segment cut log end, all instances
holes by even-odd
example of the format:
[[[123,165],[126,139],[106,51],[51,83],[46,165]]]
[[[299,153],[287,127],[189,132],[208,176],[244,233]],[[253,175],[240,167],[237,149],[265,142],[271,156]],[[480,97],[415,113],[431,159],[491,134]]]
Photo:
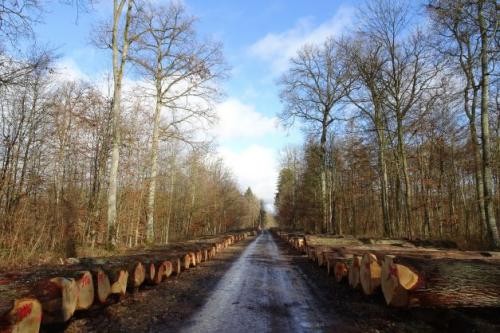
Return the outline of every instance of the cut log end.
[[[381,268],[379,264],[375,255],[371,253],[367,253],[363,255],[361,260],[360,271],[360,281],[363,291],[366,295],[370,295],[380,286],[381,278]]]
[[[77,283],[73,278],[56,277],[49,280],[40,282],[34,289],[34,293],[36,297],[41,303],[43,311],[43,323],[60,323],[68,321],[75,312],[77,305],[79,290]]]
[[[98,268],[94,274],[96,283],[94,284],[97,286],[97,290],[96,294],[97,298],[100,303],[104,303],[108,300],[107,299],[111,293],[111,285],[109,279],[109,278],[105,272],[100,268]]]
[[[91,273],[88,271],[84,271],[79,273],[80,277],[76,279],[76,282],[79,290],[76,308],[78,310],[83,310],[87,309],[91,307],[94,301],[95,292],[94,289],[94,285]]]
[[[31,298],[29,298],[14,300],[12,309],[0,319],[0,332],[16,332],[35,333],[39,332],[42,319],[42,307],[38,300]]]
[[[348,279],[349,284],[352,288],[356,288],[359,286],[360,282],[360,273],[361,257],[356,255],[354,255],[350,267],[349,266]]]
[[[124,269],[120,269],[118,273],[116,274],[117,276],[114,280],[111,285],[111,292],[112,294],[125,295],[126,293],[127,283],[129,274],[128,271]]]
[[[398,275],[397,273],[398,269],[396,265],[393,261],[395,256],[385,256],[382,267],[381,276],[381,286],[384,297],[388,305],[397,306],[399,307],[408,305],[408,294],[407,289],[402,288],[401,284],[399,282]]]
[[[197,264],[196,254],[193,252],[189,252],[188,255],[189,253],[190,261],[190,266],[195,267]]]
[[[141,262],[137,262],[132,266],[133,268],[129,274],[129,283],[130,287],[135,288],[137,288],[141,286],[144,282],[146,278],[146,270],[144,266]]]
[[[390,255],[386,255],[384,258],[381,270],[381,285],[383,294],[387,304],[392,306],[401,307],[408,305],[409,301],[408,291],[412,290],[418,286],[419,282],[419,275],[406,266],[394,263],[394,256]]]
[[[185,254],[183,257],[183,265],[182,265],[184,270],[188,270],[190,268],[191,262],[191,256],[189,254]]]
[[[202,261],[202,255],[203,257],[202,251],[198,251],[195,253],[196,263],[198,266]]]
[[[167,278],[171,276],[173,272],[173,265],[171,261],[169,260],[167,260],[162,263],[162,264],[164,267],[164,277]]]
[[[146,281],[151,284],[155,282],[154,281],[156,274],[156,268],[154,262],[149,262],[147,266],[146,275]]]
[[[172,264],[172,273],[176,275],[179,275],[181,272],[182,268],[181,259],[179,258],[174,258],[171,260]]]
[[[335,279],[337,282],[341,282],[348,274],[348,268],[345,262],[336,262],[334,266],[334,273]]]

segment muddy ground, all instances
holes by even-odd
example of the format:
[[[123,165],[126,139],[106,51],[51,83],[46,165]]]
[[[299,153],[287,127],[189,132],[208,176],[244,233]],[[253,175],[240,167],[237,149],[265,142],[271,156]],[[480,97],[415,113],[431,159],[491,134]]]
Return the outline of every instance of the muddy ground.
[[[385,307],[382,294],[372,297],[364,297],[361,292],[351,290],[347,285],[335,283],[331,277],[327,277],[326,272],[313,264],[304,256],[299,254],[280,241],[276,240],[277,251],[281,262],[287,265],[287,271],[293,270],[293,280],[299,279],[310,294],[311,301],[303,303],[311,306],[318,315],[312,317],[320,324],[293,327],[294,318],[288,318],[284,321],[265,328],[259,327],[259,332],[434,332],[500,332],[500,309],[464,310],[442,310],[420,309],[402,310]],[[227,271],[234,271],[233,263],[237,263],[242,253],[254,239],[250,239],[236,244],[226,249],[214,259],[182,273],[179,277],[172,277],[155,287],[146,287],[133,294],[129,294],[119,302],[76,315],[69,324],[62,327],[44,327],[41,332],[176,332],[182,330],[186,332],[210,332],[210,328],[193,325],[207,310],[207,301],[213,292],[225,287],[217,284]],[[264,255],[262,251],[248,254],[249,259],[257,262],[265,272],[273,271],[275,263],[267,258],[255,258]],[[294,312],[288,310],[289,303],[284,302],[281,307],[272,306],[260,311],[270,311],[266,315],[272,318],[276,316],[294,316]],[[263,239],[262,235],[257,241],[260,247],[275,243],[273,238]],[[240,332],[251,332],[256,330],[247,325],[243,325],[236,330]],[[233,308],[239,306],[239,302],[224,305]],[[221,330],[219,325],[217,331],[235,332],[234,326],[229,330]],[[239,315],[245,316],[245,311],[236,310]],[[222,319],[213,317],[214,322]],[[252,312],[256,309],[247,306]],[[228,320],[236,316],[232,314]]]

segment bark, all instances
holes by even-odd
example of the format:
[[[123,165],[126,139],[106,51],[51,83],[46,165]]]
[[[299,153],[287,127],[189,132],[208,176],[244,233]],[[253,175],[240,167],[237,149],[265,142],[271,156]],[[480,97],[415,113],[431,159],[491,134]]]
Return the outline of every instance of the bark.
[[[407,158],[406,154],[406,150],[404,146],[404,137],[402,119],[398,114],[397,119],[397,137],[398,141],[397,145],[400,168],[403,176],[404,188],[404,194],[403,198],[404,202],[405,232],[407,237],[412,237],[411,227],[412,199],[412,192],[409,174]]]
[[[378,153],[379,175],[381,188],[380,192],[380,196],[382,209],[382,215],[384,232],[384,236],[388,237],[393,236],[394,232],[391,224],[389,212],[388,195],[388,179],[387,166],[385,154],[387,147],[386,141],[385,134],[382,128],[383,125],[378,120],[376,125],[377,129],[377,135],[379,146]],[[381,111],[376,111],[375,110],[376,114]],[[377,115],[374,117],[378,118]]]
[[[493,207],[493,185],[491,153],[491,149],[489,121],[489,77],[490,75],[488,65],[488,33],[483,11],[484,0],[478,1],[478,21],[481,39],[481,73],[482,77],[481,84],[481,118],[482,140],[483,173],[484,179],[484,195],[486,219],[492,245],[497,248],[500,247],[500,237],[496,223],[496,219]]]
[[[326,125],[327,121],[328,111],[324,111],[324,117],[321,135],[320,144],[320,170],[321,192],[321,197],[322,219],[322,224],[320,228],[316,228],[316,232],[326,232],[328,228],[329,221],[328,208],[327,185],[326,172],[327,174],[326,151],[326,147],[327,127]]]
[[[170,225],[173,209],[174,192],[175,180],[175,172],[174,168],[172,168],[170,180],[170,193],[168,210],[167,217],[164,228],[165,242],[166,246],[169,242],[170,229]]]
[[[321,246],[332,247],[351,246],[360,245],[364,244],[361,241],[355,238],[347,236],[340,236],[318,235],[305,235],[305,242],[307,247]]]
[[[478,88],[475,84],[473,74],[472,56],[470,53],[470,46],[468,46],[468,54],[467,63],[461,61],[462,68],[466,74],[466,81],[467,79],[466,87],[464,91],[464,109],[469,119],[469,128],[474,154],[475,182],[476,195],[478,203],[478,209],[480,220],[480,226],[486,230],[488,230],[486,223],[486,213],[484,197],[484,180],[482,166],[482,162],[480,146],[478,139],[476,124],[476,116]],[[469,96],[470,91],[472,88],[472,100]]]
[[[109,178],[109,185],[107,205],[107,241],[109,246],[116,246],[118,239],[117,231],[116,212],[117,205],[118,175],[119,158],[121,141],[120,124],[122,82],[124,69],[127,57],[129,45],[129,32],[132,10],[133,0],[114,0],[113,15],[112,42],[112,59],[114,84],[113,97],[111,108],[111,125],[112,129],[111,146],[111,158]],[[123,47],[121,51],[119,48],[119,28],[122,11],[126,2],[127,6],[122,39]]]
[[[487,230],[489,229],[486,222],[486,213],[484,193],[484,179],[483,175],[481,153],[480,149],[480,145],[477,138],[477,131],[475,121],[475,119],[470,121],[469,125],[471,138],[472,143],[474,152],[474,161],[476,186],[475,186],[477,201],[478,199],[478,211],[480,218],[480,224],[481,228]]]
[[[150,179],[148,195],[147,212],[147,240],[149,243],[153,243],[155,239],[154,228],[155,197],[156,189],[156,181],[158,169],[158,161],[159,133],[161,110],[161,81],[156,83],[157,94],[155,108],[153,123],[153,129],[151,150],[150,171]]]

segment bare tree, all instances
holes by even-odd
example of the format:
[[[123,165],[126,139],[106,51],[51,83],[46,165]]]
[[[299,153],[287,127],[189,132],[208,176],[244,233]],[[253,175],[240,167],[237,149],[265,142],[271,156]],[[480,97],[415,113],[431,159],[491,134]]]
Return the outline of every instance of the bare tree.
[[[286,124],[292,124],[296,119],[300,119],[308,127],[320,136],[321,184],[321,203],[323,215],[323,221],[321,226],[318,230],[326,230],[335,227],[330,219],[327,191],[327,144],[328,132],[334,121],[342,118],[339,109],[340,103],[348,94],[351,88],[350,79],[347,68],[341,64],[340,57],[337,53],[336,42],[330,37],[321,46],[307,45],[300,49],[297,54],[290,62],[290,69],[280,78],[279,83],[281,87],[280,97],[284,105],[284,109],[280,115],[281,120]]]
[[[408,27],[412,20],[411,6],[408,1],[375,0],[369,3],[363,11],[363,20],[361,32],[368,38],[378,42],[382,47],[383,56],[385,61],[381,78],[386,94],[383,104],[393,115],[395,119],[395,136],[397,144],[397,156],[403,184],[403,195],[405,211],[404,219],[405,233],[411,237],[410,223],[412,208],[412,189],[405,143],[406,122],[411,113],[417,111],[417,105],[420,99],[428,93],[439,81],[435,79],[439,72],[429,50],[429,46],[426,42],[427,36],[420,30],[408,31]]]
[[[498,22],[497,3],[493,1],[478,0],[477,3],[477,21],[479,28],[481,43],[481,49],[480,53],[481,63],[481,116],[483,164],[484,184],[484,190],[486,217],[492,243],[496,247],[500,247],[500,237],[497,226],[493,206],[493,182],[492,169],[491,146],[489,118],[489,84],[491,67],[489,63],[490,53],[490,45],[489,40],[490,36],[497,37]]]
[[[494,1],[459,1],[437,0],[431,2],[428,6],[431,17],[437,28],[441,43],[437,44],[437,49],[448,57],[453,65],[459,68],[463,74],[465,85],[463,89],[464,103],[464,110],[468,118],[471,141],[473,145],[476,183],[476,193],[481,226],[485,226],[494,246],[500,246],[500,239],[493,207],[493,187],[489,116],[489,78],[492,67],[489,57],[495,47],[489,39],[495,39],[498,24]],[[481,142],[479,142],[476,117],[478,106],[481,111]]]
[[[31,36],[33,33],[33,27],[34,23],[38,22],[41,9],[41,5],[39,0],[0,0],[0,37],[2,42],[6,41],[15,47],[19,46],[18,41],[19,37]]]
[[[183,134],[183,127],[188,123],[204,120],[212,121],[213,117],[212,101],[220,94],[215,81],[223,77],[225,69],[220,44],[198,40],[194,28],[194,18],[189,16],[182,5],[175,3],[168,6],[159,6],[149,5],[141,12],[139,29],[142,33],[137,48],[132,54],[133,60],[144,74],[153,84],[154,108],[150,166],[150,175],[147,210],[147,239],[151,242],[155,240],[154,223],[156,186],[158,170],[158,148],[161,137],[165,139],[174,139],[189,140]],[[161,122],[162,108],[169,111],[166,124],[162,127]]]
[[[112,68],[113,72],[113,96],[111,104],[111,129],[112,133],[111,140],[111,162],[109,176],[107,219],[108,244],[113,247],[117,242],[117,222],[116,203],[118,184],[118,172],[121,136],[120,135],[120,115],[122,87],[122,83],[125,66],[128,56],[129,47],[133,39],[130,35],[131,22],[133,14],[134,0],[113,0],[113,19],[111,31]]]
[[[382,211],[382,217],[384,233],[387,236],[392,236],[394,232],[389,212],[387,157],[388,144],[386,120],[387,117],[384,106],[384,100],[386,97],[386,92],[382,81],[383,69],[386,60],[383,55],[383,47],[381,43],[372,40],[360,34],[353,40],[345,40],[341,43],[343,52],[345,55],[344,62],[344,66],[351,68],[351,74],[354,80],[353,88],[349,96],[349,100],[360,110],[362,115],[367,118],[371,128],[375,131],[378,148],[377,153],[380,184],[380,196]]]

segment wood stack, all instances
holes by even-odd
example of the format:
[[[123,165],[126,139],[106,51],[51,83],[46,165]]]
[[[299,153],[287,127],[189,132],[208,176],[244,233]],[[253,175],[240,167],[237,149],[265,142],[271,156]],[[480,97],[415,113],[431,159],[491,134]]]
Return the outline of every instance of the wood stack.
[[[388,305],[398,307],[477,307],[500,308],[500,252],[485,252],[463,251],[456,249],[429,247],[424,247],[420,245],[441,245],[445,242],[415,242],[397,239],[358,239],[348,236],[318,235],[306,235],[304,249],[307,256],[321,267],[326,267],[327,275],[333,275],[337,282],[347,281],[351,288],[360,290],[366,295],[382,293]],[[273,233],[296,248],[295,243],[289,240],[294,239],[294,234],[281,231],[277,231]]]
[[[250,233],[238,233],[216,237],[204,238],[193,241],[172,244],[167,246],[155,247],[139,252],[135,251],[125,255],[103,258],[81,258],[74,264],[62,266],[53,266],[39,267],[21,272],[0,274],[0,332],[38,332],[42,324],[67,322],[76,311],[84,311],[96,304],[105,304],[109,302],[110,295],[115,294],[122,298],[128,292],[135,291],[145,283],[158,284],[173,274],[180,275],[182,270],[186,270],[212,258],[222,249],[251,235]]]

